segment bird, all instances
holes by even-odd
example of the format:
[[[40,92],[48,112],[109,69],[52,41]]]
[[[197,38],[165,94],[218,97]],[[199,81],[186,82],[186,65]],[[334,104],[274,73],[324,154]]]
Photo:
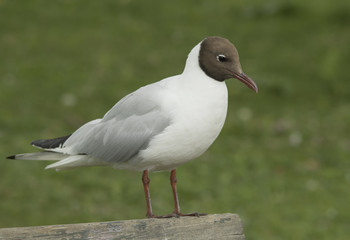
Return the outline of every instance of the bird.
[[[235,78],[257,93],[258,88],[255,82],[243,72],[236,47],[228,39],[218,36],[209,36],[200,41],[189,53],[182,73],[144,86],[126,96],[119,101],[101,118],[88,122],[69,135],[52,139],[43,139],[32,141],[31,145],[42,150],[39,152],[19,154],[7,157],[8,159],[31,160],[49,160],[56,161],[45,168],[60,170],[90,166],[110,166],[116,169],[137,171],[142,172],[142,181],[144,189],[147,211],[145,215],[149,218],[164,217],[201,216],[198,212],[185,214],[181,212],[177,191],[177,185],[176,168],[181,165],[202,155],[215,141],[222,129],[226,118],[228,105],[228,91],[225,80]],[[170,172],[170,181],[174,202],[174,211],[164,216],[158,216],[153,213],[149,188],[150,181],[148,173],[166,171]]]

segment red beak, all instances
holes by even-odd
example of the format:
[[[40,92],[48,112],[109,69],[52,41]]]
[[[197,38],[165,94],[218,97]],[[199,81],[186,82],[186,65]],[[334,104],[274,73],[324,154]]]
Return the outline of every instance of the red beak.
[[[236,73],[233,74],[234,78],[235,78],[239,80],[257,93],[258,93],[258,88],[256,84],[253,80],[243,73],[238,74]]]

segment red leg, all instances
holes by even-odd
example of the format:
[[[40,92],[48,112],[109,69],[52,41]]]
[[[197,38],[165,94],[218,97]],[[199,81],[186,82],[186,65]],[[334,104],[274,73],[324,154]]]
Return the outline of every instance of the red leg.
[[[176,169],[173,169],[170,174],[170,182],[172,189],[174,201],[174,209],[173,213],[175,213],[175,215],[180,215],[180,209],[178,197],[176,185],[177,184]]]
[[[146,201],[147,211],[146,216],[149,218],[154,218],[155,216],[152,211],[151,200],[150,196],[149,187],[150,179],[148,177],[148,170],[144,170],[143,172],[142,179],[143,184],[145,193],[145,197]]]
[[[180,209],[178,197],[176,185],[177,184],[176,169],[173,169],[170,174],[170,182],[172,189],[174,201],[174,209],[173,213],[167,215],[162,217],[171,217],[190,216],[203,216],[208,214],[200,214],[196,212],[187,214],[184,214],[180,212]]]
[[[174,211],[170,214],[163,216],[157,216],[153,214],[152,209],[149,188],[150,179],[148,177],[148,170],[144,170],[143,173],[142,180],[144,188],[146,201],[147,211],[146,216],[149,218],[168,218],[172,217],[189,216],[203,216],[208,214],[200,214],[196,212],[187,214],[182,214],[180,211],[179,201],[178,198],[176,185],[177,183],[176,173],[176,169],[175,169],[171,171],[170,176],[170,181],[172,189],[174,200]]]

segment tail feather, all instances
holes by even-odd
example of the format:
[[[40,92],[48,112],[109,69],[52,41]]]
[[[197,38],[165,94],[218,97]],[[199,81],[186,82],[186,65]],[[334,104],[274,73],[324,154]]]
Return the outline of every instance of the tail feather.
[[[56,169],[57,171],[62,170],[79,167],[95,166],[99,166],[108,165],[108,163],[101,160],[96,159],[88,155],[80,154],[76,155],[72,155],[55,152],[47,151],[42,152],[30,153],[19,154],[7,157],[7,159],[30,160],[39,160],[58,161],[54,163],[49,165],[44,169]]]
[[[109,164],[106,162],[101,161],[87,155],[73,155],[66,157],[66,158],[52,164],[48,165],[45,169],[56,169],[57,171],[79,167],[97,166],[101,166]]]
[[[64,154],[55,152],[45,151],[43,152],[27,153],[19,154],[11,156],[8,156],[7,159],[29,160],[41,160],[56,161],[61,160],[68,157],[66,156],[68,155]]]

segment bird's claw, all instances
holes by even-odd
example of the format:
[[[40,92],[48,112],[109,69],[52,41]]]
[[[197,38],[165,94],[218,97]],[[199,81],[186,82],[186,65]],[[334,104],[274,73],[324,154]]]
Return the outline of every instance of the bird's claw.
[[[155,214],[149,215],[146,216],[149,218],[171,218],[176,217],[176,218],[188,216],[193,216],[197,217],[204,216],[208,215],[205,213],[200,213],[196,212],[185,214],[184,214],[180,212],[172,212],[172,213],[165,215],[159,216],[153,215]]]

